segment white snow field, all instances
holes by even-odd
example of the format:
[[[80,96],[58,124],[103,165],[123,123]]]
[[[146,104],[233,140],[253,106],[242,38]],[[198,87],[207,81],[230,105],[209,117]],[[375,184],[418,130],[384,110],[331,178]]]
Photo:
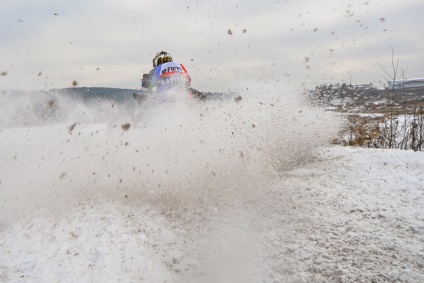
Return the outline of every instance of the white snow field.
[[[96,117],[94,109],[72,106],[74,113],[58,100],[57,105],[67,109],[68,115],[53,123],[9,120],[19,107],[1,106],[3,120],[0,129],[0,282],[293,282],[424,282],[424,154],[410,151],[352,148],[333,146],[328,143],[338,131],[340,117],[303,104],[295,95],[274,95],[258,96],[245,94],[240,101],[217,101],[198,103],[183,101],[157,106],[138,115],[137,121],[124,115],[117,117],[116,112],[108,119],[85,119],[84,115]]]

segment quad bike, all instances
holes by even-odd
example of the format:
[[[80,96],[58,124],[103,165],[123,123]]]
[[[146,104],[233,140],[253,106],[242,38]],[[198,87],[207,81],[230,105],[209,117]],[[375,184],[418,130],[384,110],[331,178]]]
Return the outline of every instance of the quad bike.
[[[159,79],[152,83],[151,79],[150,79],[148,74],[143,75],[141,91],[133,94],[134,99],[140,103],[149,98],[158,99],[162,101],[172,100],[174,95],[185,95],[190,98],[197,100],[202,100],[206,99],[206,94],[195,89],[190,86],[190,81],[189,77],[179,73],[170,73],[162,75]]]

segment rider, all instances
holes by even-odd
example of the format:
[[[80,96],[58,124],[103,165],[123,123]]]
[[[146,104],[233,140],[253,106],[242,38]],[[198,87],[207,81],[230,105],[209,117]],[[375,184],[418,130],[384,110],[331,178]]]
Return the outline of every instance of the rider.
[[[161,92],[175,86],[183,86],[187,88],[190,88],[191,79],[186,70],[184,66],[180,63],[174,62],[170,54],[164,51],[162,51],[157,53],[153,60],[153,69],[147,74],[143,75],[142,87],[147,89],[147,93],[151,93],[152,91]]]

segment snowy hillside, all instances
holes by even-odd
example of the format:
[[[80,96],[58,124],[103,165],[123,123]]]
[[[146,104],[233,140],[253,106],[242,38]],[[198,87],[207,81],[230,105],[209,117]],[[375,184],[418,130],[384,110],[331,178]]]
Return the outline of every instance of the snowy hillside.
[[[0,140],[0,282],[311,282],[424,282],[424,154],[408,151],[364,149],[332,146],[328,143],[337,133],[340,117],[306,106],[294,95],[271,96],[266,97],[246,94],[240,102],[233,101],[200,103],[181,101],[138,112],[114,112],[108,118],[81,104],[55,123],[26,126],[18,121],[1,124]],[[76,113],[81,110],[85,116],[98,118],[81,122]]]

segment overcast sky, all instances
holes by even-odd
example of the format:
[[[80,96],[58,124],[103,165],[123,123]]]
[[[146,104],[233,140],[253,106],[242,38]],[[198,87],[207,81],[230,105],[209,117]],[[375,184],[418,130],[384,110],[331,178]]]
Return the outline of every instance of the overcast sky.
[[[79,86],[97,86],[127,88],[139,88],[141,76],[152,68],[152,58],[156,52],[163,50],[168,51],[176,61],[185,65],[192,78],[192,86],[201,90],[216,91],[232,89],[260,82],[284,82],[299,88],[302,84],[308,87],[323,83],[367,83],[384,79],[380,76],[388,77],[379,65],[384,66],[391,74],[391,55],[393,49],[395,60],[399,57],[399,74],[404,68],[406,77],[424,77],[424,0],[373,0],[349,1],[341,0],[327,1],[305,0],[224,0],[168,0],[154,1],[132,0],[1,0],[0,8],[0,89],[44,89],[70,87],[75,79]]]

